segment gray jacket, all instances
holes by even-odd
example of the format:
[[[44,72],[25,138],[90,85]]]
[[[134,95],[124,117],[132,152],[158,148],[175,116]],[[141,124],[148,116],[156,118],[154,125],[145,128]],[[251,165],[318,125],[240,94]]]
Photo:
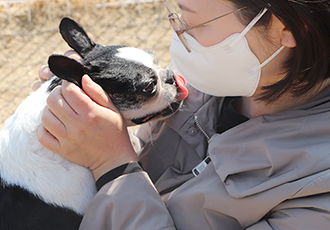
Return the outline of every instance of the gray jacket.
[[[189,94],[182,111],[165,121],[159,121],[144,125],[139,130],[137,135],[143,148],[138,155],[146,172],[138,172],[124,175],[104,185],[92,200],[81,225],[80,230],[118,229],[145,230],[178,229],[189,230],[193,229],[200,230],[212,229],[239,230],[296,229],[315,230],[330,229],[330,87],[325,90],[308,104],[280,113],[255,117],[221,134],[215,132],[223,99],[206,95],[190,87]],[[192,169],[204,160],[208,155],[212,160],[198,176],[192,175]]]

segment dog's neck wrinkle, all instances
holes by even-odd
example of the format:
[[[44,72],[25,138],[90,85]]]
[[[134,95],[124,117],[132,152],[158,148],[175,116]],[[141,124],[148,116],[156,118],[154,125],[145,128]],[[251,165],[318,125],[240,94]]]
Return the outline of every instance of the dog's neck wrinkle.
[[[43,109],[46,104],[46,99],[48,95],[47,89],[52,82],[46,82],[38,91],[31,94],[17,109],[14,115],[6,121],[5,125],[0,132],[0,171],[2,180],[9,185],[17,185],[29,191],[48,203],[69,208],[80,214],[84,213],[90,200],[95,193],[94,180],[91,172],[87,169],[81,166],[76,165],[43,147],[38,141],[37,134],[37,129],[41,122],[41,114]]]

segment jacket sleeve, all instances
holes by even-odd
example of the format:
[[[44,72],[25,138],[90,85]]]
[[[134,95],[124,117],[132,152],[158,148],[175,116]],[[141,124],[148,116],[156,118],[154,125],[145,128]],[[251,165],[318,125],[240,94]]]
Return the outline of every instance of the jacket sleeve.
[[[80,230],[115,230],[119,229],[136,230],[171,230],[175,229],[172,219],[166,207],[152,183],[146,172],[136,172],[134,173],[126,174],[119,177],[114,180],[109,182],[102,187],[92,200],[83,218],[80,228]]]
[[[323,193],[325,194],[316,195],[308,197],[298,198],[292,200],[288,200],[279,205],[264,218],[259,222],[247,228],[247,230],[309,230],[313,229],[322,230],[326,230],[330,229],[330,193]]]

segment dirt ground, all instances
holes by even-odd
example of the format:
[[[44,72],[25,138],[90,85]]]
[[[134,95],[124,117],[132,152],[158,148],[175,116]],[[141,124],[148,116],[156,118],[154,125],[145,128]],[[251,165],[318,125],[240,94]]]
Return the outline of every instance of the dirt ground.
[[[18,6],[12,14],[12,22],[8,21],[8,13],[4,7],[0,9],[0,130],[4,122],[15,110],[18,105],[31,93],[33,83],[38,80],[38,69],[43,65],[47,64],[48,56],[54,53],[63,53],[69,49],[68,47],[58,32],[58,25],[62,17],[67,16],[67,9],[64,4],[52,5],[52,20],[48,19],[45,7],[32,8],[32,22],[28,23],[26,12],[26,8]],[[171,40],[172,32],[166,16],[166,12],[161,2],[156,3],[147,3],[139,5],[129,5],[125,7],[117,7],[99,8],[89,7],[87,12],[84,7],[78,6],[71,8],[71,17],[80,23],[95,42],[104,45],[125,45],[152,50],[155,52],[161,66],[164,67],[170,62],[169,51],[169,47]]]

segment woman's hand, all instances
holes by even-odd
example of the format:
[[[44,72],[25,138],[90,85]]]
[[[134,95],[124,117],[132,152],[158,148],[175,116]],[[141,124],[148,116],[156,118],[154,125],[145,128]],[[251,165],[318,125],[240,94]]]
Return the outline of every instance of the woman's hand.
[[[120,113],[100,86],[92,81],[86,74],[82,79],[83,91],[74,84],[64,81],[62,85],[55,88],[48,98],[47,103],[48,106],[44,109],[42,117],[42,124],[38,130],[38,138],[41,144],[50,150],[73,162],[91,169],[96,180],[105,173],[110,170],[125,163],[138,160],[130,141],[126,125]]]

